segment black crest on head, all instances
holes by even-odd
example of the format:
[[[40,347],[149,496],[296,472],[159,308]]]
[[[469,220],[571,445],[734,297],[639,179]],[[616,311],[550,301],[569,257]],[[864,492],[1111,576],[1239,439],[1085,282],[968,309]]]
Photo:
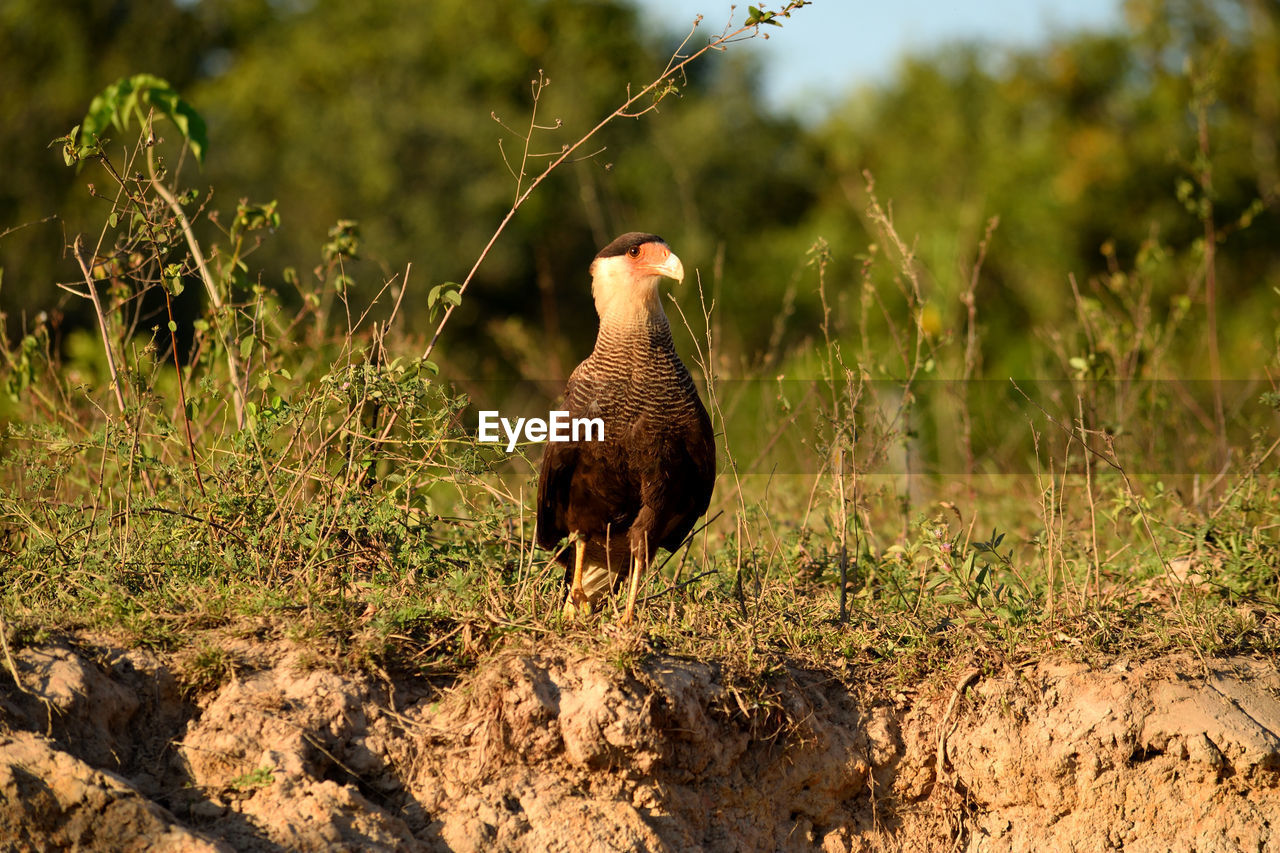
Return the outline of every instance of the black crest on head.
[[[656,234],[639,232],[629,232],[620,236],[606,246],[597,254],[595,258],[604,258],[624,255],[632,248],[648,243],[656,242],[665,243],[664,239]]]

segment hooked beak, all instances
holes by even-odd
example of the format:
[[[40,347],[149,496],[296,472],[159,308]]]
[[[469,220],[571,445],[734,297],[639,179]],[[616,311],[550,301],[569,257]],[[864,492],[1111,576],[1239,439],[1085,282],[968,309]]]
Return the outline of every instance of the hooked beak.
[[[653,264],[648,267],[647,271],[651,273],[673,279],[678,282],[682,282],[684,277],[684,270],[681,260],[672,252],[668,252],[666,258],[659,263]]]

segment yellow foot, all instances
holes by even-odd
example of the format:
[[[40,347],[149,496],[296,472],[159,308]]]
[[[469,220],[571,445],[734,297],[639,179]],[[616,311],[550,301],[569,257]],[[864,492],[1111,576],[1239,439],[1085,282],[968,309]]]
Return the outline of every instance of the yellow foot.
[[[583,568],[586,545],[586,541],[575,533],[572,537],[575,547],[575,561],[572,579],[570,586],[570,594],[563,611],[565,618],[575,618],[580,614],[589,615],[592,610],[590,600],[585,591],[583,584]]]
[[[588,616],[593,612],[593,608],[589,598],[586,594],[584,590],[579,589],[571,590],[570,595],[563,609],[563,615],[567,618],[575,619],[581,616]]]

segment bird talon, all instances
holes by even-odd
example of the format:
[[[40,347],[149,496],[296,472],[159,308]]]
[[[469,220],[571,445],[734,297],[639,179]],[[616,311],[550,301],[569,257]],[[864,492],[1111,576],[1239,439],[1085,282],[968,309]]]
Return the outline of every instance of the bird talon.
[[[587,615],[591,614],[593,609],[591,602],[584,590],[576,589],[571,592],[570,598],[566,605],[566,610],[572,610],[576,613],[580,613]]]

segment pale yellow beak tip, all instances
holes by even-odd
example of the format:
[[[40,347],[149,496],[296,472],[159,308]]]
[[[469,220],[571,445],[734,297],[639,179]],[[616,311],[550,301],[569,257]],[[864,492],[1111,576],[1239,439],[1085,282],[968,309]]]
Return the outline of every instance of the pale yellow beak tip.
[[[683,282],[684,276],[684,269],[681,261],[673,252],[663,266],[663,274],[672,279],[678,282]]]

